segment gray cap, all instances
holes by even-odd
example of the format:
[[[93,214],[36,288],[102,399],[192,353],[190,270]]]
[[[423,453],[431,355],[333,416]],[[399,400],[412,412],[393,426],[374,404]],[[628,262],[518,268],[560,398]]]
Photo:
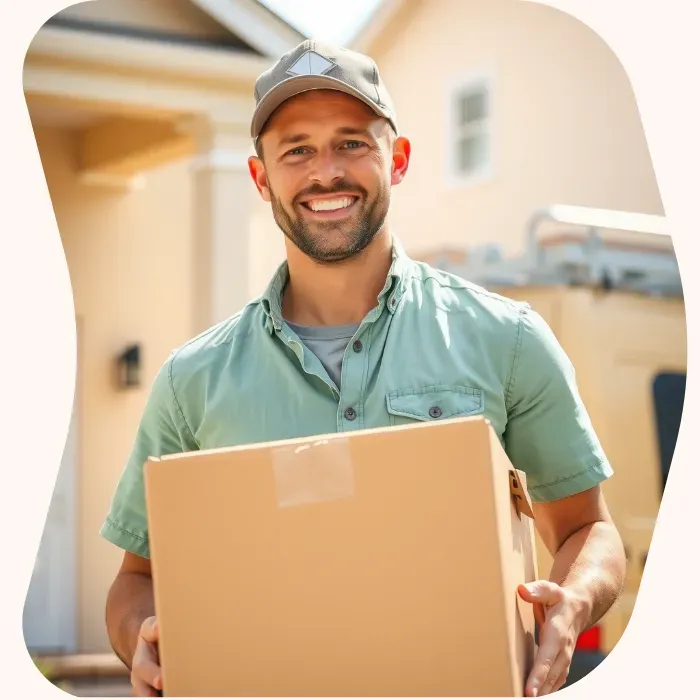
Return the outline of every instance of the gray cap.
[[[334,89],[355,97],[365,103],[378,115],[387,119],[398,134],[393,105],[374,61],[367,56],[341,47],[334,46],[315,40],[306,40],[281,58],[276,64],[259,76],[255,86],[255,97],[256,105],[251,124],[251,137],[256,139],[273,112],[286,100],[303,92],[316,89]]]

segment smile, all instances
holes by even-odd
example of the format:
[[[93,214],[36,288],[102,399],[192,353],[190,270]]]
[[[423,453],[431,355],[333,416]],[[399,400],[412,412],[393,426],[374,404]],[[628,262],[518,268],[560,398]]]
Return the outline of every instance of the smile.
[[[301,203],[305,208],[316,213],[344,213],[352,207],[359,198],[354,196],[346,196],[348,195],[334,198],[322,198],[312,199]]]

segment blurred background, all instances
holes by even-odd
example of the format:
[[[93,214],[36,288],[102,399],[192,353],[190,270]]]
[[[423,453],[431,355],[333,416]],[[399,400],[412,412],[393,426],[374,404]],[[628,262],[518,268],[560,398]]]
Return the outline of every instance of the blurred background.
[[[73,5],[45,22],[29,47],[24,68],[24,92],[71,276],[78,334],[78,371],[74,413],[24,612],[25,641],[45,675],[75,695],[129,695],[124,668],[111,652],[104,624],[104,600],[122,555],[97,535],[129,451],[152,379],[173,348],[235,311],[263,290],[284,255],[283,236],[250,180],[245,159],[253,152],[248,136],[254,79],[281,55],[307,37],[323,38],[368,53],[376,60],[395,103],[401,130],[413,141],[412,164],[405,182],[393,190],[391,220],[410,255],[508,296],[529,301],[550,324],[575,365],[582,395],[617,474],[604,489],[628,550],[629,572],[625,594],[600,624],[581,638],[570,683],[591,670],[617,642],[631,615],[676,440],[685,390],[686,354],[685,315],[678,269],[633,91],[617,58],[592,30],[553,8],[516,0],[93,0]],[[550,559],[540,546],[540,573],[547,576]]]

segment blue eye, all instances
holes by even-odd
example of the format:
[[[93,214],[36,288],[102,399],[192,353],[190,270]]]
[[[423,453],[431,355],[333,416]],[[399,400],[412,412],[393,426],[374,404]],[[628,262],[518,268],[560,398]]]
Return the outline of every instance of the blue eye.
[[[350,149],[352,150],[358,147],[362,147],[364,144],[362,142],[356,141],[350,141],[345,144],[345,145],[352,148]]]

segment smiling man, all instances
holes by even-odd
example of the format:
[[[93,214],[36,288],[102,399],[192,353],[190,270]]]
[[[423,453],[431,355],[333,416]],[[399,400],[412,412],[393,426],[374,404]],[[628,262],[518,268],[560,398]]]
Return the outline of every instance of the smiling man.
[[[571,364],[542,318],[531,309],[409,258],[387,224],[392,188],[401,184],[410,166],[410,141],[399,132],[391,101],[374,63],[366,56],[315,42],[304,42],[258,79],[252,132],[257,154],[248,161],[252,180],[285,237],[286,257],[263,294],[232,317],[182,346],[168,358],[154,382],[130,455],[101,534],[126,552],[107,601],[107,627],[115,651],[131,669],[135,695],[154,696],[162,687],[152,586],[142,470],[148,456],[399,424],[481,413],[491,422],[513,464],[526,473],[539,531],[555,560],[548,578],[520,588],[518,593],[533,606],[541,628],[539,651],[525,689],[526,696],[547,695],[565,683],[577,636],[606,612],[621,592],[625,571],[624,551],[599,487],[612,473],[578,392]]]

